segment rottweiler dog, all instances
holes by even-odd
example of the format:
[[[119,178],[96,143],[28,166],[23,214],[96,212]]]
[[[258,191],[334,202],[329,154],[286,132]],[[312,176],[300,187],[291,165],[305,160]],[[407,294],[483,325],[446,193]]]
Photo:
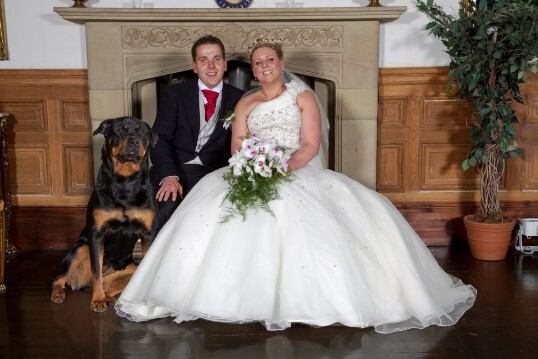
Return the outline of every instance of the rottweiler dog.
[[[56,303],[62,303],[65,298],[65,285],[68,284],[74,291],[92,286],[93,292],[90,306],[93,311],[102,312],[106,310],[109,304],[116,301],[114,296],[122,292],[137,267],[133,259],[133,250],[138,239],[142,240],[142,254],[145,254],[155,236],[156,224],[156,201],[149,178],[149,146],[154,146],[157,139],[149,125],[141,120],[129,116],[104,120],[92,135],[102,134],[105,140],[102,150],[102,164],[98,172],[95,186],[87,204],[86,223],[73,248],[67,253],[62,262],[60,273],[53,282],[51,300]]]

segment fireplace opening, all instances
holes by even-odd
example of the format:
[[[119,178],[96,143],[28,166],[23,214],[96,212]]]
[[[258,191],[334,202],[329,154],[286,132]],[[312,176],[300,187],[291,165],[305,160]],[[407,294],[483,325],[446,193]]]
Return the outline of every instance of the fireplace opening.
[[[171,84],[196,79],[197,75],[190,69],[139,81],[134,83],[131,88],[131,112],[134,116],[142,119],[151,125],[153,124],[159,103],[165,88]],[[335,109],[336,87],[334,82],[324,79],[305,75],[295,72],[299,77],[315,91],[328,118],[330,126],[328,151],[325,154],[327,164],[330,169],[335,170]],[[259,87],[259,82],[255,81],[249,64],[239,61],[233,60],[229,60],[226,72],[224,76],[224,81],[245,91],[248,91]]]

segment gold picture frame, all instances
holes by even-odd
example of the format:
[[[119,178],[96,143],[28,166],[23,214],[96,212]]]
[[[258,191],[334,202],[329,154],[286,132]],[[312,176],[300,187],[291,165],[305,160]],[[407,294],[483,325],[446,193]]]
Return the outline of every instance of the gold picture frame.
[[[0,0],[0,61],[3,60],[8,60],[8,55],[7,40],[5,22],[4,5],[4,1]]]

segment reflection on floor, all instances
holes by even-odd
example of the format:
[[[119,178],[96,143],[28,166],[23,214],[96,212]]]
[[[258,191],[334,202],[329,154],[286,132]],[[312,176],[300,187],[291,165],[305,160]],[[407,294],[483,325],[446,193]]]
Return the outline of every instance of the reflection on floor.
[[[0,358],[68,358],[76,357],[99,358],[340,358],[529,358],[535,355],[538,330],[538,254],[526,256],[511,249],[505,261],[489,262],[472,259],[466,248],[437,247],[430,249],[441,266],[448,272],[475,286],[479,290],[475,306],[453,327],[430,327],[423,330],[411,330],[385,335],[375,333],[371,328],[361,329],[338,326],[319,328],[297,325],[282,332],[268,332],[259,324],[234,325],[215,323],[200,320],[178,325],[168,318],[144,323],[134,323],[116,316],[113,310],[102,313],[93,313],[89,308],[91,291],[68,292],[65,303],[55,304],[50,301],[50,285],[63,253],[59,251],[20,252],[9,258],[6,268],[7,293],[0,297]]]

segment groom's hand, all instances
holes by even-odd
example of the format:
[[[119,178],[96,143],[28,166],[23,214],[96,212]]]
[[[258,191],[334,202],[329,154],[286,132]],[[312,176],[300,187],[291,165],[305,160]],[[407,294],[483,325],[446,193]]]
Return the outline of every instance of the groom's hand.
[[[163,201],[167,201],[172,195],[171,200],[176,201],[178,197],[183,198],[183,188],[179,180],[175,177],[167,177],[162,181],[160,189],[157,191],[156,198],[159,202]]]

